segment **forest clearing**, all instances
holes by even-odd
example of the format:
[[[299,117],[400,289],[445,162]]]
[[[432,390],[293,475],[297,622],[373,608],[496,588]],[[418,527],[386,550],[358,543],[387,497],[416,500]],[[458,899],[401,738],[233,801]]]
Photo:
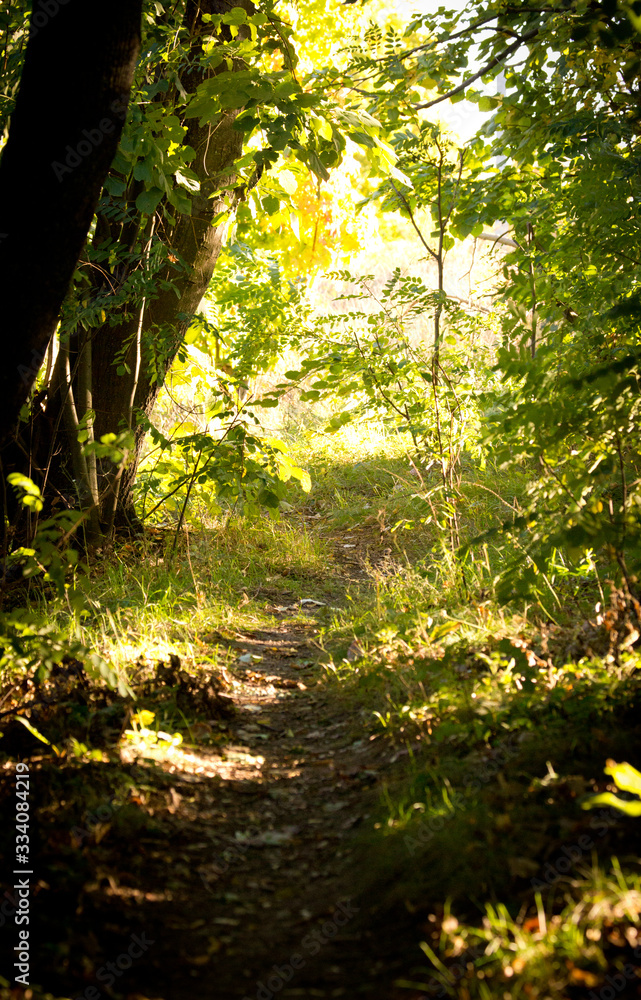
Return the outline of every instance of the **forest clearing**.
[[[0,588],[0,937],[0,1000],[153,1000],[365,997],[374,1000],[613,1000],[641,997],[641,762],[640,185],[641,1],[556,0],[545,5],[477,0],[455,6],[217,0],[114,0],[108,5],[72,0],[19,0],[1,8],[0,313],[0,503],[3,523]]]

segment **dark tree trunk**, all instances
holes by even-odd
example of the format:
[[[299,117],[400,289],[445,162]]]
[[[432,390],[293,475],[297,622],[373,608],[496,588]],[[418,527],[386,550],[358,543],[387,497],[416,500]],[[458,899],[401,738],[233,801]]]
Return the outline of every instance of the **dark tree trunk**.
[[[112,0],[108,3],[84,0],[60,0],[47,7],[55,12],[46,14],[44,5],[34,12],[18,97],[0,167],[0,338],[3,360],[0,369],[0,445],[5,443],[14,430],[57,324],[60,308],[88,232],[106,174],[117,149],[140,45],[141,0]]]

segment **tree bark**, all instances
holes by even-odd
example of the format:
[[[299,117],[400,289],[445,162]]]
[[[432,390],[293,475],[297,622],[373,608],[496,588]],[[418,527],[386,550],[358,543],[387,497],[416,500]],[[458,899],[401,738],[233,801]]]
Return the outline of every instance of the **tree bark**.
[[[233,128],[238,109],[223,112],[215,126],[200,126],[197,119],[186,119],[187,129],[183,142],[197,153],[191,164],[200,181],[200,192],[193,196],[191,213],[181,214],[171,209],[177,220],[172,227],[162,215],[163,202],[158,206],[156,233],[135,208],[135,201],[143,186],[133,180],[127,193],[129,221],[126,227],[99,214],[92,247],[98,250],[103,243],[124,242],[138,253],[126,274],[120,267],[93,271],[93,294],[104,294],[107,312],[111,290],[120,287],[133,270],[142,266],[151,243],[166,250],[167,263],[156,276],[157,290],[141,302],[126,302],[119,324],[112,313],[110,321],[92,332],[92,400],[95,413],[94,433],[96,439],[131,425],[131,401],[135,412],[150,416],[165,374],[183,341],[191,319],[208,287],[222,244],[224,227],[211,225],[213,218],[236,201],[234,164],[242,154],[243,134]],[[102,464],[99,487],[103,525],[135,526],[132,491],[145,433],[133,420],[137,443],[126,468],[119,472],[108,462]],[[250,6],[233,0],[203,0],[198,4],[188,2],[184,21],[192,36],[189,69],[181,79],[185,91],[193,93],[199,83],[217,71],[200,67],[196,57],[211,26],[202,24],[202,13],[222,13],[234,6]],[[60,461],[51,475],[59,488],[73,476],[72,468],[64,469],[68,449],[57,448]],[[47,405],[47,421],[53,426],[61,405],[60,392],[51,391]],[[117,490],[116,518],[110,508]],[[45,465],[45,451],[41,450],[41,464]],[[220,190],[225,194],[210,197]]]
[[[172,283],[174,287],[161,290],[158,296],[146,304],[142,325],[143,358],[134,395],[134,411],[150,416],[166,373],[181,346],[190,323],[207,289],[222,247],[224,226],[212,227],[212,220],[226,207],[223,198],[208,198],[212,192],[233,186],[236,178],[232,168],[242,152],[242,133],[232,129],[236,111],[227,113],[217,125],[213,142],[209,127],[200,128],[193,119],[184,141],[196,150],[197,158],[193,166],[200,179],[201,191],[193,198],[192,214],[179,216],[170,238],[172,251],[187,265],[179,274],[169,269],[159,277]],[[117,430],[123,418],[123,408],[131,397],[136,366],[134,330],[137,318],[122,326],[104,332],[108,335],[97,338],[94,356],[94,406],[96,413],[96,437]],[[135,523],[132,494],[139,459],[145,436],[144,431],[136,429],[136,451],[121,477],[115,522],[118,527]],[[159,373],[143,361],[157,339],[162,339],[163,361]],[[128,340],[130,344],[127,360],[130,374],[118,375],[113,363],[114,355]]]
[[[3,360],[0,370],[0,447],[11,437],[57,325],[59,313],[92,220],[104,179],[114,156],[124,120],[140,42],[141,0],[112,0],[108,3],[83,0],[57,0],[46,7],[34,8],[21,83],[7,141],[0,163],[0,338]]]

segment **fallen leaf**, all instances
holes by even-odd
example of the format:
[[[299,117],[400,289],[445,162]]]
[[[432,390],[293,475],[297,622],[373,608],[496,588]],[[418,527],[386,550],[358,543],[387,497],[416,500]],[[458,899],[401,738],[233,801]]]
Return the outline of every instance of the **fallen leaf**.
[[[256,662],[260,662],[263,660],[263,656],[257,654],[253,654],[248,652],[243,654],[238,657],[238,662],[244,664],[250,664]]]
[[[582,983],[587,987],[593,987],[598,985],[600,981],[598,976],[591,972],[577,967],[572,967],[570,970],[570,980],[575,983]]]
[[[281,846],[288,843],[291,843],[300,828],[297,826],[288,826],[279,831],[277,830],[269,830],[254,836],[242,838],[242,843],[255,847],[260,847]]]

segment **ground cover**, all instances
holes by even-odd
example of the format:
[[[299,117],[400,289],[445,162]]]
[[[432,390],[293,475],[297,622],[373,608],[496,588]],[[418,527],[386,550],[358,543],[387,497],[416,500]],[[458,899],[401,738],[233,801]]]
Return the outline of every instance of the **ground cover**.
[[[206,531],[175,532],[161,527],[117,546],[111,558],[93,567],[84,612],[57,609],[57,620],[111,660],[135,698],[89,680],[79,661],[61,664],[41,686],[32,677],[14,676],[2,691],[2,815],[11,816],[18,760],[30,766],[35,882],[33,897],[35,985],[24,991],[2,986],[2,1000],[111,996],[155,1000],[199,996],[242,998],[362,996],[392,1000],[426,997],[586,998],[640,995],[638,820],[610,807],[582,809],[588,794],[614,787],[602,770],[610,758],[640,767],[639,728],[640,681],[633,609],[619,594],[604,608],[596,578],[552,575],[541,606],[499,607],[490,589],[496,554],[489,547],[462,577],[416,503],[416,475],[399,438],[347,433],[306,453],[314,485],[308,495],[293,488],[277,519],[231,517]],[[469,531],[500,517],[499,508],[516,501],[524,483],[471,469],[464,513]],[[3,933],[12,929],[12,887],[6,884]],[[15,832],[9,822],[0,831],[4,856],[11,852]],[[16,721],[17,707],[48,744]]]

